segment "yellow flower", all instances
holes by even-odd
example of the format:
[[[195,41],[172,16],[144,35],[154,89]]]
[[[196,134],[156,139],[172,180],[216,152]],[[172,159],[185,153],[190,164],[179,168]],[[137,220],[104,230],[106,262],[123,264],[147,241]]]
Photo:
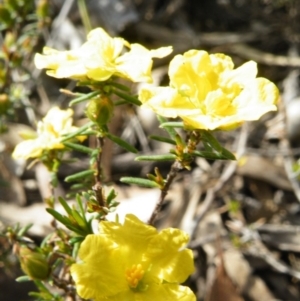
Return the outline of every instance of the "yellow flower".
[[[189,288],[179,285],[194,271],[192,250],[184,249],[189,237],[180,230],[171,228],[165,229],[158,233],[154,227],[145,224],[133,215],[127,215],[124,225],[114,222],[100,222],[100,235],[88,235],[81,245],[79,252],[81,262],[71,265],[71,273],[76,285],[77,291],[80,297],[97,301],[117,301],[121,300],[134,301],[162,301],[169,300],[196,301],[195,296]]]
[[[201,129],[212,130],[220,128],[225,129],[234,127],[247,120],[257,120],[267,112],[276,110],[276,104],[278,97],[278,90],[274,84],[265,78],[256,78],[257,72],[257,66],[255,62],[250,61],[235,69],[231,58],[223,54],[209,54],[205,51],[191,50],[181,55],[176,55],[170,63],[169,69],[170,87],[146,87],[141,89],[139,93],[139,98],[145,107],[151,108],[156,113],[163,116],[172,118],[181,117],[186,127],[192,129]]]
[[[101,28],[96,28],[89,33],[87,37],[87,42],[82,45],[79,49],[68,51],[60,51],[47,47],[43,49],[44,55],[36,54],[35,59],[35,64],[38,69],[48,69],[47,74],[57,78],[72,78],[78,80],[85,80],[89,79],[97,81],[105,81],[114,75],[122,77],[136,82],[143,81],[152,82],[151,74],[152,60],[155,57],[160,58],[166,56],[172,52],[172,47],[163,47],[156,50],[149,50],[138,44],[131,44],[121,38],[112,38]],[[131,50],[123,54],[124,46]]]
[[[17,145],[12,155],[15,158],[22,158],[26,159],[31,158],[37,158],[41,156],[45,150],[62,149],[65,147],[61,142],[63,135],[68,134],[77,130],[78,128],[72,125],[73,120],[72,119],[73,111],[70,109],[65,110],[61,110],[57,107],[52,107],[43,119],[43,121],[39,121],[37,125],[37,130],[36,137],[23,141]],[[84,135],[77,138],[83,140],[85,139]]]

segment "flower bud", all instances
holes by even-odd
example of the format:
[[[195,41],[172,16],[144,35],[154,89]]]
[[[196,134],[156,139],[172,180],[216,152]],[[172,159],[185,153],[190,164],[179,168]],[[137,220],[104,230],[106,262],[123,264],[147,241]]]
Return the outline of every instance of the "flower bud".
[[[19,252],[21,267],[25,274],[26,273],[31,279],[36,280],[43,280],[48,278],[50,272],[50,268],[45,255],[42,254],[34,251],[26,247],[21,247]]]
[[[90,100],[86,108],[86,114],[89,119],[94,122],[101,126],[107,124],[110,120],[112,116],[113,112],[114,105],[112,101],[111,101],[109,97],[102,95],[98,97]]]

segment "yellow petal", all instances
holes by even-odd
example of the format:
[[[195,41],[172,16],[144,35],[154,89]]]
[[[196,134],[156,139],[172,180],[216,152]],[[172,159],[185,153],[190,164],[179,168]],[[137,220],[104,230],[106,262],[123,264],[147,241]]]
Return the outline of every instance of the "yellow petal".
[[[264,78],[257,78],[252,85],[247,87],[236,100],[238,104],[238,116],[240,116],[240,119],[247,120],[258,120],[261,116],[270,111],[276,111],[277,109],[276,105],[279,96],[279,92],[277,88],[273,83],[268,80]]]
[[[215,54],[211,54],[209,55],[212,68],[216,74],[222,74],[223,72],[227,72],[232,70],[234,68],[234,64],[231,58],[231,57],[228,56],[222,53],[217,53]]]
[[[88,43],[93,42],[89,45],[92,45],[97,48],[104,50],[105,51],[99,51],[101,52],[105,55],[109,55],[109,59],[113,60],[117,58],[121,53],[124,45],[128,45],[126,44],[129,43],[122,38],[114,38],[110,37],[106,31],[102,28],[97,28],[91,31],[90,31],[87,37]]]
[[[156,58],[163,58],[167,56],[173,52],[173,48],[172,46],[168,46],[166,47],[162,47],[154,50],[150,50],[151,57]]]
[[[210,90],[210,86],[206,87],[207,83],[205,83],[204,88],[201,80],[206,73],[210,71],[210,61],[209,57],[207,53],[203,51],[190,50],[183,55],[176,55],[170,63],[169,67],[170,85],[178,90],[183,91],[188,95],[192,95],[196,92],[198,88],[205,89],[204,95]],[[189,91],[187,92],[184,90],[188,90],[184,87],[189,87]],[[203,96],[200,98],[204,98]]]
[[[25,159],[32,158],[36,158],[41,156],[43,150],[39,141],[40,140],[34,139],[35,140],[30,139],[30,140],[23,141],[18,144],[15,148],[12,154],[12,157],[16,159],[21,158]]]
[[[226,72],[222,73],[220,81],[224,84],[229,84],[232,82],[236,82],[242,85],[248,85],[251,80],[256,78],[257,72],[257,66],[256,62],[252,61],[250,61],[245,63],[236,69]]]
[[[194,270],[193,256],[192,251],[187,249],[183,249],[188,242],[189,238],[187,234],[180,230],[176,229],[169,228],[161,231],[158,235],[151,239],[146,253],[149,260],[153,265],[152,269],[154,273],[158,274],[165,280],[169,282],[178,283],[184,282],[187,278]]]
[[[147,291],[142,295],[140,299],[136,299],[134,300],[145,301],[154,301],[152,300],[159,301],[196,301],[196,297],[192,291],[187,287],[183,286],[180,286],[176,284],[169,284],[167,283],[163,285],[151,285]]]
[[[151,238],[157,235],[157,231],[154,227],[147,225],[139,220],[138,218],[131,214],[127,214],[125,220],[124,225],[114,222],[104,221],[100,223],[100,232],[120,246],[124,246],[124,253],[126,248],[128,250],[131,252],[130,261],[128,261],[131,265],[135,263],[140,260]]]
[[[77,293],[84,299],[103,299],[107,296],[112,296],[121,292],[129,290],[125,277],[125,270],[122,253],[112,241],[102,235],[88,235],[82,243],[80,248],[79,255],[82,262],[71,265],[71,274],[76,284]]]
[[[167,283],[163,285],[152,284],[154,285],[149,286],[145,292],[133,293],[130,291],[120,293],[114,296],[111,296],[104,299],[100,298],[94,301],[118,301],[122,300],[131,301],[186,301],[196,301],[196,298],[193,292],[189,288],[184,286],[180,286],[176,284],[169,284]]]
[[[54,107],[49,110],[47,114],[43,119],[44,120],[38,122],[37,127],[36,139],[24,141],[17,145],[13,154],[13,157],[18,158],[37,158],[41,156],[44,151],[56,149],[63,149],[65,146],[60,142],[64,134],[69,134],[77,130],[77,127],[72,126],[73,119],[72,118],[73,113],[72,109],[62,110],[61,111],[58,107]],[[84,136],[80,136],[77,138],[81,141],[87,138]]]
[[[134,82],[148,82],[148,83],[152,82],[151,72],[153,62],[151,58],[156,57],[161,58],[167,55],[172,51],[172,47],[165,47],[150,51],[141,45],[139,44],[131,44],[130,51],[116,59],[116,71],[117,69],[116,75],[132,80]]]
[[[34,60],[35,64],[38,69],[48,69],[47,74],[54,77],[59,78],[65,78],[69,77],[74,78],[85,78],[86,70],[84,66],[84,61],[80,60],[76,51],[58,51],[54,49],[48,47],[44,47],[43,51],[44,55],[36,54]]]
[[[72,121],[73,111],[72,109],[62,110],[57,107],[52,107],[43,119],[43,123],[47,123],[52,124],[55,131],[59,133],[60,132],[66,129],[68,129],[72,127]]]
[[[222,53],[209,55],[206,51],[191,50],[181,55],[176,55],[170,63],[169,69],[170,87],[144,88],[139,92],[139,97],[145,107],[152,109],[156,113],[166,117],[180,117],[184,121],[186,128],[193,129],[206,129],[213,130],[218,128],[223,129],[233,128],[246,120],[256,120],[267,112],[276,110],[276,104],[278,97],[278,90],[275,85],[266,79],[262,78],[256,78],[257,72],[257,66],[255,62],[250,61],[235,69],[231,58]]]
[[[77,292],[82,298],[100,301],[115,301],[119,300],[136,301],[154,300],[163,301],[167,300],[194,301],[195,297],[189,289],[179,285],[177,281],[184,281],[192,270],[191,265],[193,261],[191,251],[183,248],[188,240],[188,236],[178,229],[166,229],[159,233],[154,227],[145,224],[133,215],[127,215],[123,224],[105,221],[100,222],[100,235],[88,235],[80,246],[79,255],[80,261],[71,266],[71,273],[76,285]]]
[[[150,87],[148,88],[142,88],[139,92],[139,99],[143,104],[144,107],[152,109],[156,113],[163,116],[173,118],[183,115],[193,113],[196,109],[200,114],[200,110],[191,102],[186,97],[182,97],[175,89],[168,87]]]

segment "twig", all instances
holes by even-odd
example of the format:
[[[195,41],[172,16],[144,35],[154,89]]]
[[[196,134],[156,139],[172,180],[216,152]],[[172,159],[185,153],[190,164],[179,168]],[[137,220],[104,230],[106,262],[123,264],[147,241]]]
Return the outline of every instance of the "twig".
[[[194,160],[193,153],[201,139],[200,131],[194,130],[190,132],[187,138],[187,144],[182,143],[181,145],[178,144],[176,149],[177,155],[177,159],[172,165],[169,173],[165,182],[164,186],[161,190],[160,198],[150,219],[148,223],[151,225],[153,225],[155,219],[161,208],[165,198],[172,183],[176,176],[179,171],[185,168],[190,169],[190,163]]]
[[[106,205],[103,197],[102,188],[103,190],[102,181],[102,167],[101,163],[102,159],[102,152],[104,144],[104,139],[103,137],[99,137],[98,140],[98,142],[100,150],[98,153],[96,160],[96,169],[95,180],[95,184],[92,188],[95,193],[97,200],[98,204],[103,207]]]
[[[168,191],[173,181],[177,175],[179,171],[183,169],[183,168],[180,162],[176,161],[172,164],[171,169],[167,177],[164,187],[161,191],[160,197],[158,202],[148,222],[148,224],[153,225],[154,222],[157,216],[160,211],[166,196],[167,196]]]
[[[267,263],[277,271],[291,276],[296,278],[296,279],[300,280],[300,272],[293,269],[288,266],[282,262],[276,259],[273,255],[264,245],[259,238],[260,237],[257,231],[255,231],[257,235],[254,236],[256,237],[254,240],[257,247],[254,251],[256,257],[260,257],[264,259]]]
[[[235,53],[244,58],[253,60],[259,63],[260,63],[273,66],[280,66],[299,67],[300,65],[300,58],[298,57],[293,57],[276,55],[258,50],[248,45],[244,44],[235,44],[225,49],[229,52]]]

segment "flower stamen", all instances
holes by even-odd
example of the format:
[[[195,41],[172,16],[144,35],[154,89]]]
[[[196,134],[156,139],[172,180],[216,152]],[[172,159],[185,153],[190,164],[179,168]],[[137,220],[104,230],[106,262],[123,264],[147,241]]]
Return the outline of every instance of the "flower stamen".
[[[145,272],[143,269],[141,264],[137,264],[136,266],[135,264],[130,268],[128,268],[125,272],[126,279],[130,288],[135,288],[138,286],[139,282],[143,277]]]

